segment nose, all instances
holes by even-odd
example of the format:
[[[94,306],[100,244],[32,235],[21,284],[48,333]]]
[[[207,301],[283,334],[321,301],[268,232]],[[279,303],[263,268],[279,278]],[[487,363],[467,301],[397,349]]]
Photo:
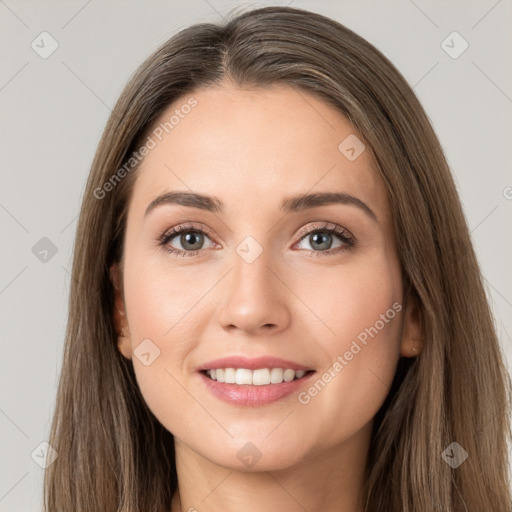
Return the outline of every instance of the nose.
[[[234,267],[227,277],[225,285],[222,290],[221,305],[218,311],[219,322],[224,329],[231,330],[238,330],[251,334],[274,334],[287,328],[290,322],[290,311],[288,303],[292,294],[285,284],[286,279],[275,269],[268,251],[264,251],[252,262],[247,261],[237,253],[234,254]]]

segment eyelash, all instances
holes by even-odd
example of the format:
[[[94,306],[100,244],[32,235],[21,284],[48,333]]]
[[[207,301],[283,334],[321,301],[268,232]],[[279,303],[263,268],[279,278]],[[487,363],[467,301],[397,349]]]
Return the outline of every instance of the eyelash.
[[[356,240],[353,236],[349,234],[347,230],[335,224],[325,223],[317,227],[316,225],[314,229],[302,230],[299,233],[300,239],[295,243],[300,243],[305,237],[317,232],[333,234],[337,235],[344,245],[338,248],[321,251],[307,250],[315,255],[313,257],[319,257],[328,256],[350,250],[356,247]],[[191,224],[184,224],[167,231],[158,238],[158,244],[163,247],[166,251],[179,257],[193,257],[204,249],[200,249],[193,251],[184,251],[171,247],[167,245],[170,241],[178,235],[184,232],[191,232],[206,235],[211,239],[213,236],[209,229],[198,228]]]

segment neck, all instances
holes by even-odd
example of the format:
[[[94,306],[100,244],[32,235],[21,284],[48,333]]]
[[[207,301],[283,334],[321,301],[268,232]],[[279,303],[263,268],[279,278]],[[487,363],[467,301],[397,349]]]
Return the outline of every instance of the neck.
[[[327,447],[302,459],[299,464],[286,468],[281,464],[279,469],[242,471],[216,465],[176,439],[175,440],[176,466],[178,475],[178,489],[173,496],[171,512],[201,512],[205,510],[212,512],[236,512],[240,510],[247,512],[255,512],[263,509],[269,512],[303,512],[307,510],[321,510],[325,512],[363,512],[365,496],[365,468],[371,432],[371,423],[357,433],[350,439],[335,447]]]

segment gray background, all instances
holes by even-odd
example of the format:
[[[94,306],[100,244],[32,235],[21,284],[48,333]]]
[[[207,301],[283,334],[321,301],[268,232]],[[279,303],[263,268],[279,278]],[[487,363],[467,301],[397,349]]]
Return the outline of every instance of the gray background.
[[[39,444],[47,440],[61,362],[67,311],[72,246],[81,196],[94,152],[112,106],[132,72],[156,47],[181,28],[200,21],[219,21],[235,6],[289,5],[312,10],[336,19],[364,37],[387,55],[413,86],[434,125],[455,176],[487,286],[502,345],[510,368],[512,360],[512,273],[510,264],[512,251],[512,177],[509,169],[512,159],[512,37],[511,24],[512,4],[511,0],[431,2],[425,0],[381,1],[300,1],[245,3],[216,0],[196,0],[185,2],[119,2],[105,1],[27,2],[19,0],[0,0],[0,134],[1,154],[0,220],[2,232],[0,279],[0,311],[2,318],[0,425],[0,512],[41,510],[43,469],[37,464],[42,452]],[[469,48],[456,59],[447,54],[441,43],[455,30],[468,42]],[[45,60],[31,48],[32,40],[48,51],[51,40],[38,37],[45,30],[58,42],[58,49]],[[447,39],[452,53],[462,48],[461,40]],[[56,254],[40,252],[50,244],[41,238],[47,237],[57,250]]]

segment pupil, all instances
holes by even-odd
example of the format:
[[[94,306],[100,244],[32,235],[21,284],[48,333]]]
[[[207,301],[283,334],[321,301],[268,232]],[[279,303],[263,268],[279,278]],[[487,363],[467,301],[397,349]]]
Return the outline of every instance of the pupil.
[[[325,250],[329,249],[332,243],[331,234],[329,233],[325,233],[325,232],[322,234],[316,233],[312,235],[311,236],[310,242],[313,248],[314,244],[323,245],[325,245],[323,247],[319,247],[320,250]],[[322,240],[318,241],[319,237]]]
[[[184,248],[188,248],[191,250],[195,250],[201,247],[201,236],[203,236],[199,233],[193,232],[188,232],[188,233],[181,236],[181,241],[182,245]],[[186,247],[190,245],[194,246],[194,238],[197,244],[197,240],[199,240],[199,247]]]

